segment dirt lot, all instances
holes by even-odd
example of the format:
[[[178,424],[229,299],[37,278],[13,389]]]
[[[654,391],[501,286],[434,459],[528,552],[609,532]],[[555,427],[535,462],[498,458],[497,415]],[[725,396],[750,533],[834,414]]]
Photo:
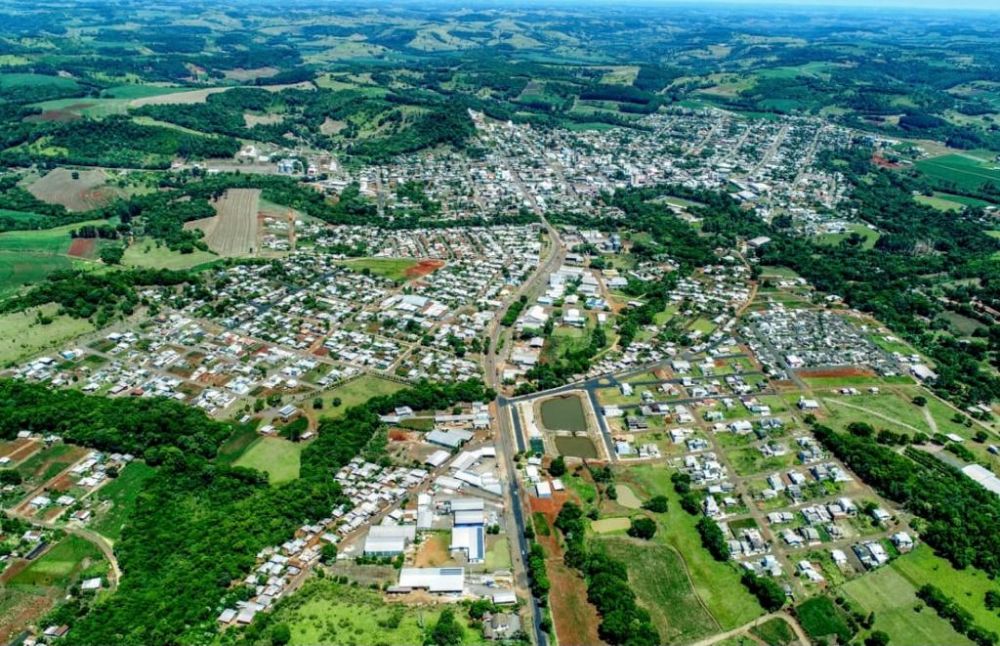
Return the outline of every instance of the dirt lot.
[[[432,273],[445,265],[444,261],[438,260],[422,260],[416,265],[407,269],[405,272],[407,279],[414,279],[423,277]]]
[[[97,246],[97,240],[92,238],[74,238],[68,250],[68,255],[81,258],[91,259],[95,257]]]
[[[27,190],[38,199],[51,204],[61,204],[71,211],[86,211],[106,204],[115,196],[115,188],[105,186],[109,176],[102,170],[85,170],[73,171],[63,168],[57,168],[29,185]],[[73,172],[78,174],[78,179],[73,179]]]
[[[214,205],[217,213],[215,217],[201,219],[186,223],[185,228],[202,230],[205,235],[205,241],[211,250],[224,256],[254,255],[257,251],[258,214],[260,195],[260,189],[229,189]]]
[[[449,550],[449,544],[447,535],[434,533],[429,535],[420,545],[413,564],[417,567],[439,567],[444,565],[453,564]]]
[[[37,451],[41,447],[40,443],[34,440],[26,438],[21,438],[0,444],[0,457],[9,457],[12,464],[16,464],[24,460]]]

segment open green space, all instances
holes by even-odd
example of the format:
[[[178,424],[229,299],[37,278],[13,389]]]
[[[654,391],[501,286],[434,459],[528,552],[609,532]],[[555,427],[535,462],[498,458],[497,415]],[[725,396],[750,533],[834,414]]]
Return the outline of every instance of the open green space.
[[[996,163],[989,163],[969,156],[957,154],[952,154],[920,160],[914,165],[928,177],[937,182],[944,188],[952,187],[965,190],[978,191],[985,183],[991,183],[1000,188],[1000,171],[996,167]]]
[[[928,644],[970,644],[969,640],[955,631],[949,623],[941,618],[916,597],[916,587],[893,567],[882,568],[855,579],[844,585],[841,589],[866,614],[874,611],[876,619],[873,629],[883,631],[890,635],[892,644],[902,646],[922,646]],[[917,611],[918,606],[923,610]]]
[[[247,447],[246,451],[234,462],[234,466],[252,468],[268,474],[270,484],[278,484],[299,478],[300,456],[304,445],[299,442],[295,442],[275,437],[261,437]]]
[[[816,243],[827,245],[837,245],[851,237],[854,233],[865,239],[861,246],[865,249],[872,249],[880,237],[879,233],[862,224],[854,223],[847,227],[847,231],[840,233],[828,233],[819,235],[815,237]]]
[[[847,618],[841,610],[827,596],[819,596],[808,600],[796,607],[796,614],[803,629],[814,640],[836,636],[840,643],[847,643],[852,636],[853,632],[847,623]]]
[[[977,624],[988,630],[1000,633],[1000,613],[988,610],[984,603],[985,593],[989,590],[1000,591],[1000,582],[990,580],[984,572],[975,568],[957,570],[946,560],[935,555],[928,545],[920,544],[911,552],[896,559],[891,566],[917,588],[927,583],[931,583],[940,589],[957,604],[971,614]]]
[[[155,469],[142,462],[134,461],[126,466],[116,478],[98,490],[94,497],[101,501],[106,501],[111,505],[106,511],[101,513],[95,521],[91,523],[90,528],[113,541],[119,539],[124,524],[135,504],[138,496],[145,482],[155,474]]]
[[[754,627],[751,632],[765,641],[770,646],[782,646],[792,643],[796,638],[795,633],[786,621],[780,617],[776,617]]]
[[[373,375],[364,375],[326,391],[321,395],[324,405],[320,416],[327,417],[338,417],[348,408],[365,402],[373,397],[389,395],[405,388],[403,384]],[[340,407],[334,407],[332,401],[337,398],[341,399]]]
[[[128,246],[122,261],[123,265],[147,268],[158,268],[176,270],[184,270],[220,259],[217,255],[206,251],[196,250],[192,253],[186,254],[171,250],[167,247],[148,240],[140,240]]]
[[[51,587],[66,587],[74,577],[92,562],[99,561],[103,558],[99,550],[91,543],[74,535],[68,535],[48,551],[12,578],[8,584],[17,586],[21,585]]]
[[[86,320],[73,318],[63,315],[57,315],[58,306],[51,304],[19,312],[0,315],[0,328],[4,332],[0,337],[0,366],[4,365],[69,340],[94,329],[93,325]],[[38,315],[52,318],[52,322],[47,324],[39,323]]]
[[[27,73],[5,73],[0,75],[0,89],[19,88],[25,88],[47,86],[70,89],[76,88],[77,84],[75,80],[58,76]]]
[[[697,518],[684,512],[670,480],[671,471],[660,465],[644,465],[630,468],[620,476],[622,481],[634,482],[633,490],[644,500],[656,495],[665,495],[669,500],[668,511],[656,517],[659,528],[653,541],[672,547],[682,558],[695,592],[724,631],[746,624],[764,613],[756,601],[740,582],[740,574],[732,564],[716,561],[703,546],[696,528]]]
[[[358,645],[395,644],[424,644],[425,631],[433,627],[445,606],[412,606],[385,602],[379,593],[369,589],[338,584],[328,579],[314,579],[307,582],[300,591],[280,603],[273,613],[272,624],[283,623],[291,628],[291,646],[322,644],[354,644]],[[456,621],[464,625],[462,644],[482,643],[481,632],[466,623],[464,610],[455,606]]]
[[[401,258],[362,258],[364,259],[344,260],[340,264],[354,271],[361,272],[366,272],[399,282],[407,279],[407,271],[418,264],[417,260]]]
[[[642,607],[649,611],[663,643],[686,643],[711,634],[718,631],[718,625],[702,604],[693,590],[680,556],[670,546],[642,543],[625,538],[608,538],[595,541],[596,545],[605,547],[609,555],[626,565],[630,584]]]

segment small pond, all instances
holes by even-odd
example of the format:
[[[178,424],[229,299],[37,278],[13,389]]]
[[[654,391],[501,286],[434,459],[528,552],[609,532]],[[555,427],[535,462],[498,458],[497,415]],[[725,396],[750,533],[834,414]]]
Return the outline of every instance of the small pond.
[[[579,397],[573,395],[548,399],[542,402],[540,408],[542,425],[547,429],[552,431],[563,430],[577,432],[586,432],[588,429],[583,405]]]
[[[589,437],[583,436],[576,437],[570,436],[557,436],[555,440],[556,447],[560,455],[568,457],[573,457],[589,459],[593,459],[598,457],[597,449],[593,442]]]

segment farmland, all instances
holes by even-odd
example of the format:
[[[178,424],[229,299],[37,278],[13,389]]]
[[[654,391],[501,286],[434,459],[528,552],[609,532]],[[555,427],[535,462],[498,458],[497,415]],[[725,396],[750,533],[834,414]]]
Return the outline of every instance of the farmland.
[[[115,194],[114,189],[105,187],[108,177],[104,170],[88,170],[74,171],[64,168],[57,168],[29,184],[28,191],[40,200],[52,204],[59,204],[71,211],[85,211],[105,205]]]
[[[278,484],[299,478],[299,462],[303,444],[273,437],[261,437],[248,446],[243,454],[234,462],[234,466],[240,466],[254,469],[267,473],[270,484]]]
[[[8,295],[24,285],[37,282],[55,271],[77,267],[81,263],[74,262],[68,255],[71,243],[70,231],[84,225],[102,225],[107,223],[102,220],[98,220],[48,229],[25,231],[13,231],[0,233],[0,296]]]
[[[16,586],[65,587],[84,570],[95,564],[103,563],[100,551],[91,543],[81,538],[71,535],[66,537],[40,557],[10,579],[8,585]]]
[[[995,188],[1000,187],[1000,170],[997,163],[985,162],[977,158],[964,155],[952,154],[917,161],[916,167],[939,186],[946,189],[952,187],[969,191],[979,191],[986,184],[992,184]]]
[[[223,256],[253,255],[257,249],[258,216],[260,193],[259,189],[230,189],[214,203],[217,215],[207,218],[186,223],[184,228],[199,229],[204,233],[204,240],[211,250]]]

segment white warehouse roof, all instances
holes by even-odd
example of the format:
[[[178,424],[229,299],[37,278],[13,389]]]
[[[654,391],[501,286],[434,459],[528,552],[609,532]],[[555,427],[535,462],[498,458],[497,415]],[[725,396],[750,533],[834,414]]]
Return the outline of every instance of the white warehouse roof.
[[[461,567],[451,567],[449,568],[401,568],[399,582],[400,587],[427,589],[431,592],[462,592],[464,588],[465,570]]]

